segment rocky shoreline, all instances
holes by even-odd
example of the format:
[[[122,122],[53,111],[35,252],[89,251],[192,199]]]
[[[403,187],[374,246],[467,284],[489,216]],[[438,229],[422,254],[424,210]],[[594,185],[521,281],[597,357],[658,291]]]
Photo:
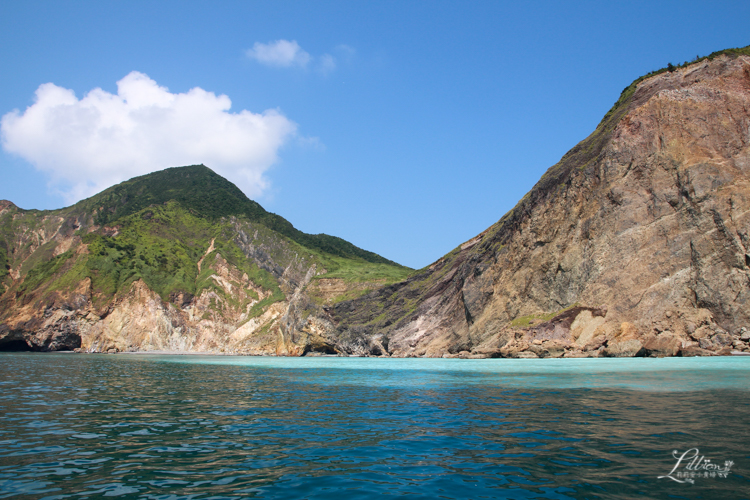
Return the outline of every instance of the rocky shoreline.
[[[491,348],[485,347],[434,356],[422,356],[367,352],[363,351],[355,354],[343,352],[329,354],[313,351],[304,352],[301,356],[330,357],[351,357],[412,358],[421,357],[469,359],[505,358],[516,359],[567,358],[661,357],[732,356],[750,356],[750,330],[741,327],[737,335],[731,335],[719,327],[709,324],[700,326],[685,338],[667,330],[657,334],[652,334],[645,338],[639,338],[631,324],[624,325],[618,335],[610,338],[603,334],[596,335],[584,344],[569,340],[570,335],[559,338],[533,338],[533,333],[561,330],[572,315],[568,312],[532,329],[520,332],[509,342],[502,347]],[[200,355],[257,356],[287,356],[287,354],[215,351],[143,350],[136,349],[123,351],[113,348],[104,350],[78,348],[65,352],[102,354]],[[568,327],[574,327],[577,316]],[[578,314],[586,309],[578,308]]]
[[[508,353],[501,350],[495,351],[463,351],[457,354],[445,354],[440,358],[445,359],[531,359],[556,358],[604,358],[609,357],[597,351],[589,352],[574,350],[567,350],[561,355],[545,355],[549,350],[545,353],[543,348],[543,355],[539,355],[532,351],[525,351]],[[93,352],[78,348],[73,351],[54,351],[55,353],[70,354],[144,355],[195,356],[238,356],[243,357],[247,356],[258,357],[264,356],[277,357],[290,357],[285,355],[238,353],[174,351],[121,351],[112,350],[104,352]],[[687,348],[679,351],[674,357],[721,356],[750,356],[750,351],[733,350],[729,348],[716,352],[699,349]],[[330,354],[310,353],[301,357],[328,357],[332,358],[349,357],[361,358],[368,357],[406,359],[414,357],[360,354]],[[650,355],[634,357],[667,357]]]

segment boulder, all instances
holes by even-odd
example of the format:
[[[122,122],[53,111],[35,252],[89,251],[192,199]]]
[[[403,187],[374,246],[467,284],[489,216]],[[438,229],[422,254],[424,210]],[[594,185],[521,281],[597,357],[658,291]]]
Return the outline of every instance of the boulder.
[[[602,355],[606,357],[632,357],[639,353],[643,346],[640,340],[634,339],[609,342],[606,348],[603,350]]]
[[[562,343],[553,339],[552,341],[545,341],[540,344],[534,342],[528,347],[528,351],[532,352],[541,358],[558,358],[563,356],[566,346]]]
[[[715,345],[723,347],[726,346],[730,346],[732,343],[732,336],[724,331],[719,331],[712,337],[712,341]]]
[[[711,339],[707,337],[706,337],[699,339],[699,345],[701,349],[712,350],[715,348],[715,347]]]
[[[682,346],[682,340],[676,335],[669,331],[665,331],[660,334],[655,336],[653,335],[647,338],[643,344],[643,354],[647,356],[656,357],[675,356],[680,350]]]
[[[694,340],[699,341],[702,339],[707,338],[713,336],[714,332],[708,325],[703,325],[692,332],[691,336]]]
[[[583,348],[584,351],[595,351],[601,348],[605,344],[607,339],[605,335],[598,335],[589,341]]]

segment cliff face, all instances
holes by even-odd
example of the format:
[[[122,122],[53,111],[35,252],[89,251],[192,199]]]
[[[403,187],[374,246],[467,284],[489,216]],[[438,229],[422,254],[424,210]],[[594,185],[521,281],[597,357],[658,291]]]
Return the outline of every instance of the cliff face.
[[[514,356],[518,357],[575,356],[691,355],[745,349],[750,321],[750,57],[724,55],[642,80],[605,118],[594,133],[549,170],[529,194],[499,222],[405,282],[387,287],[355,301],[339,303],[331,313],[340,335],[387,344],[391,354],[405,356]]]

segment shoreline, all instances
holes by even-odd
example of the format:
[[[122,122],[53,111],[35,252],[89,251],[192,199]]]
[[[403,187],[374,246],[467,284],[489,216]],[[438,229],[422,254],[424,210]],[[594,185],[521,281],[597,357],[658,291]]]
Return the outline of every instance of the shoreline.
[[[297,356],[282,356],[274,354],[226,353],[219,352],[201,351],[155,350],[134,351],[100,352],[63,350],[59,351],[2,351],[7,352],[42,354],[86,354],[111,355],[190,356],[214,356],[237,357],[261,357],[284,358],[365,358],[400,359],[453,359],[472,360],[503,359],[528,359],[532,360],[547,359],[609,359],[640,358],[652,358],[656,359],[665,358],[706,357],[733,357],[750,356],[750,352],[734,350],[725,354],[713,354],[709,356],[632,356],[616,357],[594,356],[582,358],[578,357],[537,357],[533,358],[521,357],[463,357],[459,356],[439,357],[393,356],[371,356],[340,354],[320,354]]]

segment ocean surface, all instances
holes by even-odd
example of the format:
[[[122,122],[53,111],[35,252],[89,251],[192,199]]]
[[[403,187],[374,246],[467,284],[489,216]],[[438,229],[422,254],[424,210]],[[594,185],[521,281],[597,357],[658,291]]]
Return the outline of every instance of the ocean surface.
[[[592,359],[488,360],[344,358],[271,358],[257,357],[0,353],[0,498],[81,499],[111,497],[142,499],[349,499],[395,497],[414,499],[513,499],[750,498],[750,357],[639,359]]]

